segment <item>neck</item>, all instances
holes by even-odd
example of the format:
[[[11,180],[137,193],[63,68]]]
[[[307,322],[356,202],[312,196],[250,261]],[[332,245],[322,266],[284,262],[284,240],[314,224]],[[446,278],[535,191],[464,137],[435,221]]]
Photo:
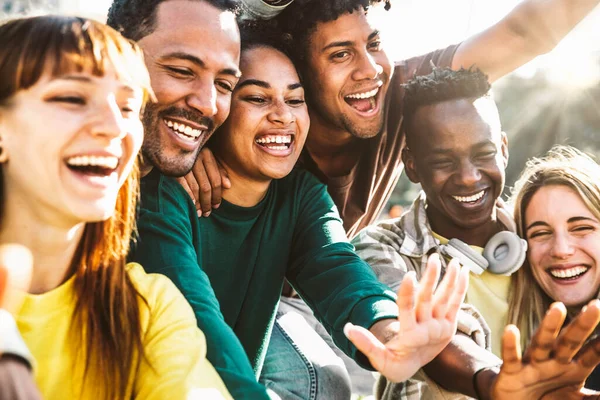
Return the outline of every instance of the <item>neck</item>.
[[[150,173],[154,167],[147,161],[144,162],[142,157],[140,156],[139,160],[140,168],[140,178],[144,177]]]
[[[272,180],[259,181],[248,178],[239,174],[223,162],[222,164],[227,172],[231,183],[231,188],[223,191],[223,198],[230,203],[242,207],[251,207],[257,205],[266,195]]]
[[[305,147],[321,171],[327,176],[332,177],[347,175],[357,162],[361,153],[360,149],[365,143],[345,130],[335,127],[323,120],[319,114],[310,113],[311,123],[310,130],[306,142]]]
[[[41,294],[56,288],[68,279],[69,268],[73,257],[82,236],[85,224],[81,223],[61,226],[54,224],[41,222],[41,217],[34,212],[29,212],[22,202],[11,202],[8,197],[6,200],[0,232],[0,244],[16,243],[26,246],[32,253],[34,262],[31,286],[29,292],[35,294]]]
[[[493,235],[503,230],[497,218],[497,212],[495,208],[488,221],[474,228],[462,228],[456,225],[440,214],[437,210],[432,207],[427,207],[427,217],[433,231],[442,236],[448,239],[456,238],[469,245],[473,246],[484,247]]]

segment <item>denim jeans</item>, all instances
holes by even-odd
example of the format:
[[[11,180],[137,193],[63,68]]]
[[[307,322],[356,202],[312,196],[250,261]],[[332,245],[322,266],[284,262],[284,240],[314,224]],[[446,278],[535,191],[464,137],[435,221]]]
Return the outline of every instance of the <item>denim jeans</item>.
[[[269,390],[273,392],[283,400],[348,400],[351,396],[351,389],[350,380],[343,362],[331,349],[306,321],[302,316],[284,304],[279,308],[259,381]]]

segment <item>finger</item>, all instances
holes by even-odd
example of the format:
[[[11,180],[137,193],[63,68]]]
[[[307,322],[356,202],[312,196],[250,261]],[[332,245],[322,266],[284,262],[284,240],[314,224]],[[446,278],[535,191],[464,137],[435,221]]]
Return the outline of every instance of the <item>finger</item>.
[[[500,373],[515,374],[519,373],[522,368],[520,340],[520,333],[517,327],[513,325],[508,325],[504,330],[502,338],[502,344],[501,353],[503,362]]]
[[[453,290],[457,282],[458,272],[458,264],[452,262],[447,266],[445,274],[434,295],[433,304],[433,318],[445,318],[449,306],[450,298],[453,292]]]
[[[368,330],[350,323],[347,323],[344,327],[344,333],[346,336],[356,347],[360,351],[368,358],[374,368],[380,371],[384,365],[387,351],[386,347]]]
[[[566,311],[565,306],[561,303],[553,303],[549,308],[540,325],[536,331],[526,352],[523,358],[525,361],[542,362],[548,360],[552,351],[557,337],[566,317]]]
[[[199,186],[198,193],[198,198],[202,212],[202,216],[206,217],[209,216],[212,209],[212,187],[203,163],[199,159],[194,168],[193,172],[195,180]]]
[[[584,307],[581,313],[574,318],[561,332],[558,338],[555,348],[555,357],[560,363],[569,363],[577,353],[598,324],[600,320],[600,301],[594,300]]]
[[[459,271],[456,285],[453,289],[450,299],[446,316],[446,319],[455,323],[459,311],[461,306],[464,301],[466,293],[468,288],[469,282],[469,269],[466,267],[461,267]],[[458,269],[458,260],[452,260],[450,264],[456,263]]]
[[[410,271],[404,276],[397,293],[397,303],[399,311],[398,319],[402,327],[407,330],[413,329],[416,325],[415,302],[415,296],[417,284],[414,271]]]
[[[430,255],[427,262],[427,267],[421,280],[419,286],[417,293],[416,310],[416,315],[417,321],[421,322],[426,321],[432,318],[432,308],[433,294],[436,286],[439,279],[441,266],[439,255],[436,253]]]
[[[600,363],[600,337],[598,337],[586,344],[578,354],[577,357],[578,363],[584,368],[592,370],[594,368]]]
[[[221,188],[222,180],[221,173],[219,169],[219,166],[210,149],[206,148],[202,149],[203,155],[202,159],[211,187],[211,206],[219,206],[221,202],[222,196],[222,192]]]
[[[198,209],[199,205],[200,204],[196,201],[194,193],[190,187],[187,180],[185,176],[183,177],[176,178],[176,179],[181,186],[183,187],[186,192],[190,197]]]

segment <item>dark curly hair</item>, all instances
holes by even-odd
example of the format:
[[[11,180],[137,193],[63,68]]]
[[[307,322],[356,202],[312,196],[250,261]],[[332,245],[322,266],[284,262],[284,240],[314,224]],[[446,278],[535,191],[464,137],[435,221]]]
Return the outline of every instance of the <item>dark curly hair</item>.
[[[280,29],[288,34],[296,45],[293,49],[292,55],[294,62],[298,65],[302,65],[306,57],[306,51],[310,36],[314,31],[318,23],[333,21],[337,19],[342,15],[346,13],[352,13],[358,10],[362,9],[366,11],[371,6],[378,3],[384,2],[387,11],[390,7],[390,0],[294,0],[280,15],[276,17]]]
[[[137,41],[152,33],[155,28],[156,18],[156,11],[159,5],[167,0],[114,0],[108,12],[107,24],[118,31],[127,38]],[[239,0],[189,0],[192,1],[204,1],[222,10],[231,11],[237,14],[239,10]]]
[[[410,127],[413,118],[418,108],[451,100],[469,98],[479,98],[488,96],[491,86],[486,75],[478,69],[473,67],[468,69],[453,70],[449,68],[434,68],[433,72],[427,75],[413,77],[410,81],[403,85],[405,92],[403,108],[404,124],[405,127]],[[405,129],[407,135],[407,139],[410,139],[409,129]]]

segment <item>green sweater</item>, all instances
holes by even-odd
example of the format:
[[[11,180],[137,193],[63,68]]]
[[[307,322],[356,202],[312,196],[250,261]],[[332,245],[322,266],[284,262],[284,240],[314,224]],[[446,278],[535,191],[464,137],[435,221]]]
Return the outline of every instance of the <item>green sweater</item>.
[[[176,181],[153,172],[142,180],[142,209],[138,225],[140,237],[135,260],[143,264],[148,272],[160,272],[171,278],[189,300],[196,312],[200,327],[207,336],[210,362],[222,373],[220,360],[213,357],[216,353],[226,351],[221,337],[217,343],[211,343],[212,330],[225,330],[221,326],[223,319],[234,330],[242,344],[257,376],[261,369],[284,278],[288,279],[332,336],[337,345],[366,368],[372,368],[366,359],[344,336],[343,327],[347,321],[367,328],[380,319],[398,317],[394,292],[379,282],[369,266],[356,255],[348,241],[337,211],[323,184],[304,170],[295,170],[284,179],[273,181],[266,196],[258,205],[247,209],[225,202],[207,218],[197,218],[193,203]],[[212,298],[214,289],[222,315],[205,315],[207,296]],[[236,399],[232,383],[223,373],[222,378]],[[213,283],[210,289],[203,270]]]

